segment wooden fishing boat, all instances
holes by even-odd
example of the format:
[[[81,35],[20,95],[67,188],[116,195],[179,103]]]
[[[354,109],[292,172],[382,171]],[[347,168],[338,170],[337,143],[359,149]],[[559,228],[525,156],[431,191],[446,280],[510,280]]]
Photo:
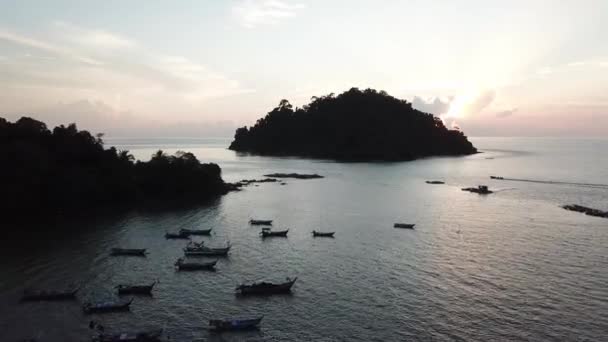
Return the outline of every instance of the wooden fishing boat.
[[[334,237],[335,232],[320,232],[312,230],[313,237]]]
[[[394,228],[410,229],[414,229],[415,224],[401,223],[395,223],[394,226]]]
[[[217,262],[217,260],[212,261],[208,262],[185,262],[184,258],[180,258],[175,262],[175,266],[176,266],[178,270],[212,270],[214,269]]]
[[[259,329],[259,326],[264,316],[258,318],[248,319],[237,319],[215,320],[209,320],[209,329],[213,331],[219,332],[226,331],[238,331]]]
[[[167,239],[190,239],[190,234],[182,233],[181,231],[177,233],[166,232],[165,237]]]
[[[264,228],[260,233],[260,234],[263,238],[270,237],[286,237],[289,230],[275,231],[270,230],[269,228]]]
[[[485,185],[479,185],[476,187],[463,188],[460,190],[479,194],[482,195],[491,194],[494,192],[490,190],[489,190],[487,186]]]
[[[117,248],[112,248],[111,253],[111,255],[116,256],[145,256],[146,254],[146,249],[137,249]]]
[[[272,225],[273,220],[262,220],[252,219],[248,222],[252,225]]]
[[[212,228],[208,228],[210,229],[200,230],[182,229],[179,230],[179,234],[192,235],[210,235]]]
[[[149,285],[125,285],[121,284],[116,286],[119,295],[138,294],[151,295],[151,292],[153,288],[156,283],[156,281],[155,281]]]
[[[187,256],[227,256],[228,252],[230,251],[231,247],[230,243],[228,242],[227,247],[213,248],[202,246],[196,248],[189,248],[191,249],[185,248],[183,253]]]
[[[128,311],[129,307],[133,300],[132,298],[127,301],[111,302],[89,303],[85,303],[83,306],[83,311],[88,314],[93,313],[103,313],[121,311]]]
[[[80,287],[76,287],[76,288],[64,290],[33,290],[25,289],[22,295],[21,301],[51,301],[68,300],[75,299],[78,291]]]
[[[158,329],[156,330],[147,331],[139,332],[126,332],[114,334],[100,334],[94,337],[92,341],[96,342],[154,342],[159,341],[163,331],[163,329]]]
[[[193,241],[190,241],[183,250],[185,251],[183,252],[190,251],[197,251],[203,248],[204,244],[204,242],[202,241],[198,243]]]
[[[240,285],[236,288],[237,294],[244,295],[267,295],[289,293],[292,287],[296,281],[297,277],[292,280],[288,277],[286,282],[284,283],[275,284],[266,282],[254,283],[249,285],[245,284]]]

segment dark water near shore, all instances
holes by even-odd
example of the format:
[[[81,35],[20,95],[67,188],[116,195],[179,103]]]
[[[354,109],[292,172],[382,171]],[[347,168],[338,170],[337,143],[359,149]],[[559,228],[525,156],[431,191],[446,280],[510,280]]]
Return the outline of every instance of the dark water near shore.
[[[131,150],[139,158],[146,159],[159,147],[171,153],[178,149],[194,152],[201,160],[219,163],[227,181],[261,177],[268,172],[320,173],[327,178],[315,180],[286,180],[287,185],[268,183],[250,187],[201,206],[168,211],[134,211],[48,223],[49,233],[60,226],[66,235],[39,234],[33,241],[2,240],[0,266],[0,342],[35,336],[42,341],[87,341],[91,334],[87,324],[94,318],[110,330],[164,327],[172,341],[401,341],[405,340],[516,341],[605,341],[608,331],[608,220],[566,211],[558,206],[572,202],[608,211],[608,188],[599,187],[490,180],[489,175],[535,180],[608,184],[608,140],[477,138],[472,142],[485,153],[459,158],[434,158],[402,163],[340,163],[292,158],[270,158],[238,155],[225,149],[229,140],[197,139],[156,140],[108,139],[107,143]],[[173,262],[181,255],[185,241],[164,240],[163,232],[183,228],[199,229],[213,227],[213,236],[196,238],[210,245],[222,245],[229,239],[234,247],[228,258],[219,260],[216,272],[175,272]],[[149,282],[160,279],[152,298],[136,297],[131,312],[84,316],[78,302],[115,298],[113,287],[118,283]],[[299,276],[292,295],[241,299],[233,296],[237,283],[262,279],[280,281],[287,277]],[[71,282],[83,284],[77,301],[57,303],[17,303],[23,287],[59,287]],[[245,317],[264,315],[261,332],[215,336],[206,332],[207,319],[237,316]],[[276,228],[290,228],[288,239],[259,239],[259,229],[246,224],[251,217],[274,219]],[[115,258],[107,254],[115,246],[149,248],[147,258]],[[487,197],[463,192],[459,188],[485,183],[498,192]],[[336,231],[336,239],[311,238],[312,229]],[[393,222],[416,222],[416,230],[392,229]],[[446,185],[426,185],[428,179],[445,180]]]

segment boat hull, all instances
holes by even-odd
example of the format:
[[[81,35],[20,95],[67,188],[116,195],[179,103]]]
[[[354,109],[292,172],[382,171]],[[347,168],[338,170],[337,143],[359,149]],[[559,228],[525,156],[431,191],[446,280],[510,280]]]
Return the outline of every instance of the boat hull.
[[[258,329],[263,317],[254,319],[238,320],[210,320],[209,322],[210,330],[217,332],[230,331],[238,331],[253,330]]]
[[[258,284],[248,285],[242,285],[237,288],[237,295],[248,296],[253,296],[257,295],[259,296],[279,294],[286,294],[291,292],[291,289],[297,279],[296,277],[294,280],[285,283],[279,284],[266,284],[262,285]]]

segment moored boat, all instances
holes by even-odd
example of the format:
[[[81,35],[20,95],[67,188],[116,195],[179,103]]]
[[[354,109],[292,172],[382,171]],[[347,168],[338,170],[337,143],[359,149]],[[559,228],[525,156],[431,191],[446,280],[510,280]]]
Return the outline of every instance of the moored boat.
[[[245,284],[240,285],[236,288],[237,294],[244,295],[267,295],[289,293],[292,287],[296,281],[297,277],[292,280],[288,277],[286,282],[277,284],[265,282],[255,283],[249,285]]]
[[[475,193],[484,195],[487,194],[491,194],[494,192],[490,190],[489,191],[488,186],[484,185],[479,185],[476,187],[462,188],[461,190]]]
[[[273,231],[269,229],[271,228],[264,228],[260,233],[260,234],[263,238],[270,237],[286,237],[289,230],[290,229],[279,231]]]
[[[121,311],[128,311],[129,307],[133,300],[133,298],[129,299],[131,300],[125,301],[113,302],[85,303],[83,306],[83,311],[88,314],[91,313],[103,313]]]
[[[334,237],[335,232],[319,232],[314,230],[312,231],[313,237]]]
[[[252,219],[248,222],[252,225],[272,225],[273,220],[262,220]]]
[[[204,242],[203,241],[199,242],[190,241],[184,249],[183,248],[184,252],[189,251],[197,251],[203,248],[204,244]]]
[[[190,235],[210,235],[212,228],[208,228],[210,229],[198,230],[184,229],[180,229],[179,231],[179,234]]]
[[[184,233],[182,233],[181,231],[177,233],[166,232],[165,237],[167,239],[190,239],[190,234]]]
[[[75,287],[77,288],[62,290],[30,290],[28,289],[24,290],[20,301],[51,301],[68,300],[75,299],[78,291],[80,287]]]
[[[435,184],[433,185],[441,184],[445,184],[445,182],[441,181],[428,181],[427,179],[426,183],[429,184]]]
[[[230,242],[229,241],[226,247],[219,247],[210,248],[212,247],[201,246],[195,249],[190,247],[190,249],[186,248],[184,250],[184,254],[187,256],[227,256],[227,255],[231,248]]]
[[[217,262],[217,260],[212,261],[208,262],[187,262],[183,259],[185,258],[180,258],[175,262],[175,266],[176,266],[178,270],[214,270]]]
[[[112,248],[111,253],[111,255],[116,256],[145,256],[146,254],[146,249],[138,249],[118,248]]]
[[[237,331],[258,329],[263,317],[263,316],[258,318],[248,319],[236,319],[214,320],[209,320],[209,329],[217,332],[226,331]]]
[[[156,283],[156,281],[155,281],[149,285],[125,285],[121,284],[117,286],[116,286],[119,295],[136,294],[141,294],[150,295],[153,288]]]
[[[126,332],[114,334],[107,334],[103,333],[96,336],[92,339],[95,342],[153,342],[159,341],[163,331],[163,329],[159,329],[155,330],[139,332]]]
[[[415,224],[401,223],[395,223],[394,226],[394,228],[410,229],[414,229]]]

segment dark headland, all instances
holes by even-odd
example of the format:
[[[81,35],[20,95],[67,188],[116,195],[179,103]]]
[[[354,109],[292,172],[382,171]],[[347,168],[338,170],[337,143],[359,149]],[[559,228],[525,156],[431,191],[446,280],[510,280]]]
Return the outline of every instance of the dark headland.
[[[41,214],[73,214],[85,209],[96,209],[121,205],[162,204],[204,201],[228,192],[233,186],[224,182],[218,164],[202,164],[191,152],[178,152],[174,155],[167,155],[159,150],[148,162],[136,161],[128,151],[118,151],[115,147],[104,148],[101,135],[93,136],[87,131],[78,130],[75,124],[57,126],[51,131],[43,122],[24,117],[13,123],[0,117],[0,184],[3,199],[0,214],[4,218],[26,219],[46,216]]]
[[[323,97],[313,97],[309,104],[295,110],[287,100],[282,100],[279,105],[249,128],[243,127],[236,130],[235,137],[229,148],[236,151],[264,155],[322,158],[344,161],[401,161],[433,156],[452,156],[474,154],[477,150],[462,132],[446,128],[441,119],[430,114],[413,109],[411,103],[372,89],[361,90],[353,88],[335,97],[333,93]]]

